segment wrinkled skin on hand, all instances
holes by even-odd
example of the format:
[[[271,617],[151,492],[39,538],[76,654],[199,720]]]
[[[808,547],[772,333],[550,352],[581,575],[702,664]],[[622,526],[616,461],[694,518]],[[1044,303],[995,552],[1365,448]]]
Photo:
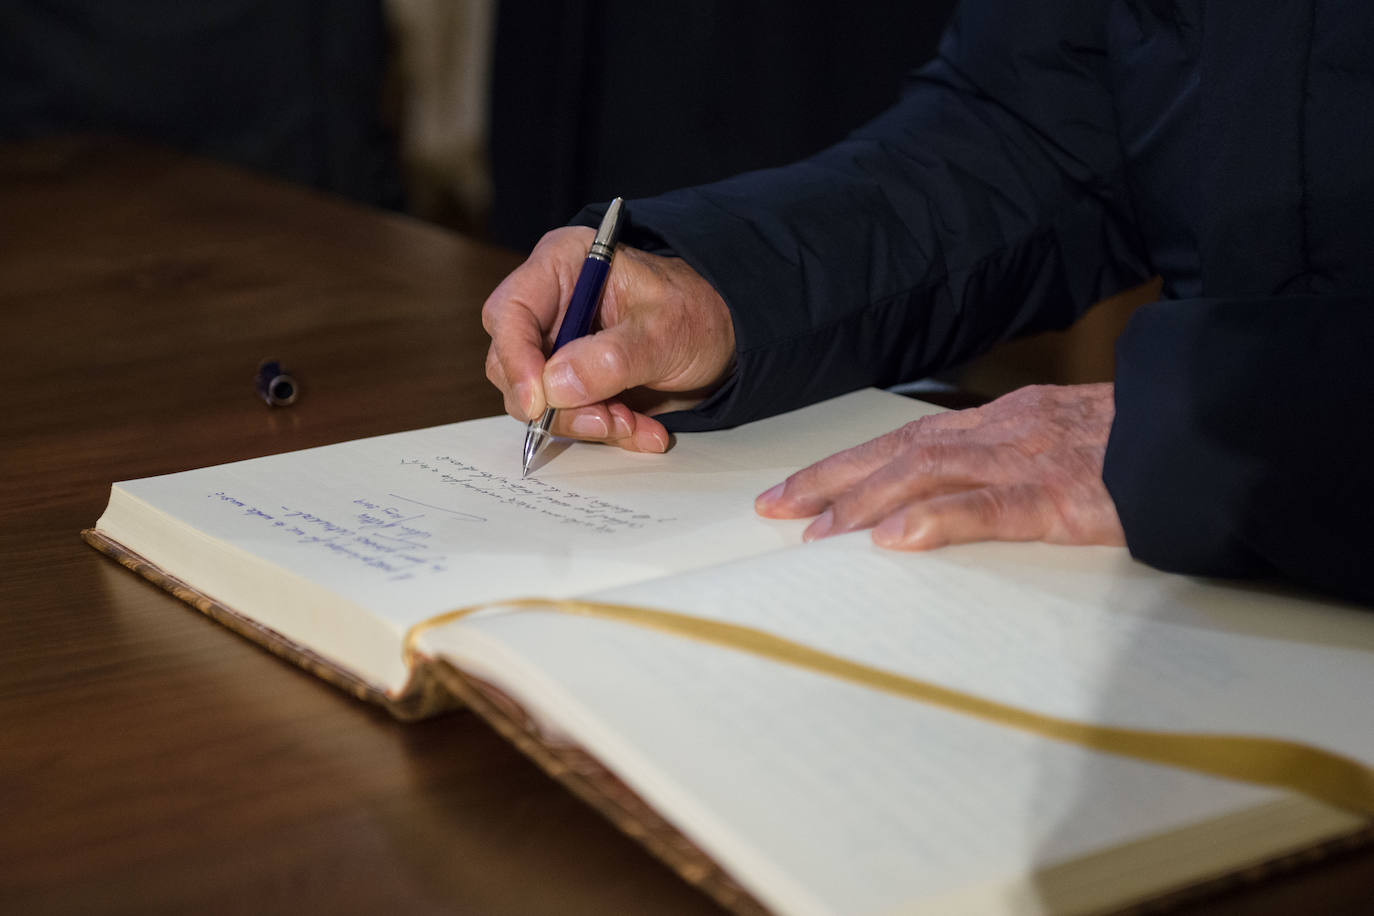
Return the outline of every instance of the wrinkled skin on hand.
[[[487,377],[503,392],[507,412],[523,421],[539,417],[547,405],[558,408],[551,431],[556,435],[604,442],[634,451],[663,452],[669,445],[668,433],[652,414],[694,406],[721,383],[731,370],[736,342],[728,309],[713,287],[681,259],[660,256],[619,245],[603,291],[594,333],[569,343],[545,362],[595,232],[589,228],[569,227],[546,233],[525,263],[505,279],[483,305],[483,324],[492,339],[486,362]]]
[[[818,516],[802,535],[808,540],[872,527],[874,542],[882,547],[916,550],[982,540],[1039,540],[1064,544],[1124,545],[1123,529],[1102,479],[1104,455],[1114,413],[1113,386],[1109,383],[1071,386],[1036,386],[1020,389],[979,408],[927,416],[883,436],[836,454],[800,471],[756,499],[756,510],[774,519]]]

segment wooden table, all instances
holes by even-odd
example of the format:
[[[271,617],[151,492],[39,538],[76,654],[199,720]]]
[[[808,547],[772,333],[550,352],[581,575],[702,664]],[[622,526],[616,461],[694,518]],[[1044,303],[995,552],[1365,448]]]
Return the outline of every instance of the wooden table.
[[[551,781],[469,713],[406,726],[335,691],[214,624],[86,547],[77,534],[101,513],[110,482],[499,412],[500,400],[483,380],[480,303],[518,257],[395,215],[376,212],[209,163],[120,141],[81,139],[0,147],[0,371],[6,397],[0,434],[0,911],[9,912],[713,913],[717,908]],[[1374,896],[1374,854],[1359,853],[1184,909],[1212,913],[1363,912]],[[280,359],[302,379],[303,396],[293,408],[269,409],[252,392],[255,367],[265,356]]]

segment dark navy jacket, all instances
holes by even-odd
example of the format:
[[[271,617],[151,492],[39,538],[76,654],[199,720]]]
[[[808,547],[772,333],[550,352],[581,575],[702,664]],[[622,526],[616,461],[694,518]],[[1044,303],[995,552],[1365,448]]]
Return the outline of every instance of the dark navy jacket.
[[[677,431],[738,424],[862,386],[894,384],[958,363],[1011,336],[1065,326],[1092,302],[1159,273],[1165,298],[1140,310],[1118,343],[1117,410],[1104,473],[1134,555],[1161,568],[1208,575],[1277,576],[1374,603],[1374,575],[1365,569],[1374,540],[1374,436],[1367,411],[1374,389],[1366,364],[1374,344],[1374,2],[1360,0],[966,0],[955,15],[935,60],[914,75],[899,104],[840,143],[804,162],[630,203],[630,243],[684,257],[721,292],[733,312],[739,369],[725,388],[698,409],[665,419]]]

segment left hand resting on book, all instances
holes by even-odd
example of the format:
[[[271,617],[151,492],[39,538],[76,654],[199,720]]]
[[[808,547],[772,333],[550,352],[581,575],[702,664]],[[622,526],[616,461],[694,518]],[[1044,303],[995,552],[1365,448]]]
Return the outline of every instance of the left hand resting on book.
[[[758,513],[779,519],[820,515],[803,533],[806,541],[874,526],[873,539],[879,546],[915,550],[981,540],[1042,540],[1056,543],[1124,545],[1124,535],[1115,507],[1102,481],[1103,460],[1114,411],[1112,384],[1023,387],[980,408],[928,415],[888,434],[839,453],[799,471],[756,499]]]

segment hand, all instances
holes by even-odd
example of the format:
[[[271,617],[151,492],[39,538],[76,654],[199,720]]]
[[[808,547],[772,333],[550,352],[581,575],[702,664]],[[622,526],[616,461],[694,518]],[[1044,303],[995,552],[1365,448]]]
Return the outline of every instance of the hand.
[[[1102,481],[1103,459],[1114,413],[1113,386],[1109,383],[1071,386],[1038,386],[1019,389],[980,408],[929,415],[883,436],[830,457],[800,471],[756,499],[758,513],[779,519],[820,515],[802,534],[805,541],[874,526],[873,541],[883,547],[917,550],[981,540],[1042,540],[1054,543],[1124,545],[1124,534],[1114,505]]]
[[[523,421],[539,417],[547,405],[558,408],[551,431],[557,435],[608,442],[633,451],[663,452],[669,444],[668,433],[651,414],[693,406],[720,385],[732,367],[735,345],[733,327],[727,307],[715,289],[685,262],[619,246],[602,294],[596,332],[570,343],[545,362],[595,232],[588,228],[570,227],[546,233],[525,263],[499,285],[483,306],[483,325],[493,340],[486,359],[486,376],[503,392],[507,412]]]

